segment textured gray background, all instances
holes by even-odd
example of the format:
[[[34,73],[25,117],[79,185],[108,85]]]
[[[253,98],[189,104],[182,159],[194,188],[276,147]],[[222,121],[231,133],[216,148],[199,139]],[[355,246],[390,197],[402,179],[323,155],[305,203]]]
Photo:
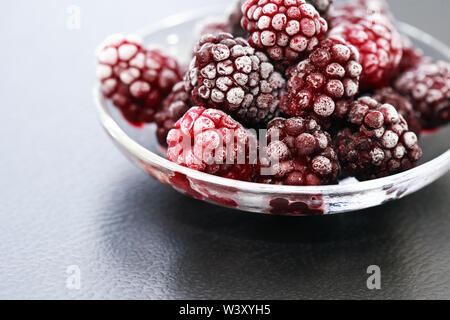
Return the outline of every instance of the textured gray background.
[[[300,218],[270,217],[231,211],[189,199],[149,179],[125,160],[108,140],[98,123],[91,98],[94,68],[93,49],[107,34],[118,31],[129,32],[173,13],[208,4],[211,0],[171,1],[75,1],[19,1],[4,2],[0,11],[2,42],[0,53],[0,114],[0,298],[450,298],[450,174],[417,193],[402,200],[372,209],[339,216]],[[399,18],[427,31],[446,43],[450,43],[449,22],[450,0],[392,0],[392,8]],[[366,267],[377,263],[382,269],[382,290],[373,292],[366,289]],[[66,7],[71,4],[80,5],[82,12],[82,28],[73,32],[66,29]],[[66,269],[70,265],[79,265],[82,272],[82,288],[76,292],[65,288]]]

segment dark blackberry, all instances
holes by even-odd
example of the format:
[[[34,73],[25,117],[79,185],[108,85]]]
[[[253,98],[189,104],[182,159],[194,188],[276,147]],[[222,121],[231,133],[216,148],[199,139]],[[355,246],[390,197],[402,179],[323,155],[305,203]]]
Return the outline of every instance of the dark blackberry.
[[[114,105],[119,108],[126,119],[134,124],[139,124],[153,121],[156,112],[162,101],[170,92],[174,84],[182,79],[182,70],[175,59],[156,49],[145,49],[137,36],[125,36],[118,34],[110,37],[99,47],[98,54],[97,76],[101,83],[101,88],[105,96],[111,99]]]
[[[256,48],[265,51],[274,60],[281,63],[291,61],[296,61],[306,53],[312,51],[317,45],[328,29],[327,23],[319,14],[315,8],[304,0],[248,0],[243,7],[244,15],[242,21],[243,28],[248,31],[250,44]]]
[[[393,105],[406,121],[408,125],[409,130],[415,133],[419,138],[421,134],[422,126],[420,120],[420,115],[414,110],[413,106],[409,100],[395,91],[391,88],[383,88],[385,89],[378,90],[372,97],[376,100],[382,104],[388,104]]]

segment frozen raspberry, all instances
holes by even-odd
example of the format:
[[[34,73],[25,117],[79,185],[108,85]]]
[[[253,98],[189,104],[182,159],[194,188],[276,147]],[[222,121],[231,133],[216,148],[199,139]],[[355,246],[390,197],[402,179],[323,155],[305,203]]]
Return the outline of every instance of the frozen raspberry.
[[[174,86],[171,93],[165,100],[161,109],[155,115],[155,122],[157,126],[157,130],[156,132],[159,144],[163,146],[167,146],[166,140],[169,131],[174,128],[175,124],[189,109],[192,105],[191,98],[185,87],[184,81],[181,81]]]
[[[246,0],[238,0],[230,6],[227,13],[225,17],[210,17],[205,19],[198,24],[196,28],[199,39],[208,34],[212,35],[216,35],[220,33],[229,33],[236,37],[242,37],[246,36],[246,31],[242,28],[241,23],[242,15],[242,7]]]
[[[434,128],[440,125],[450,122],[450,64],[446,62],[441,61],[436,63],[428,62],[406,72],[395,82],[395,86],[396,90],[410,98],[416,111],[420,113],[423,126],[427,128]]]
[[[211,174],[232,179],[249,181],[253,180],[255,166],[251,160],[252,156],[257,160],[257,143],[255,137],[248,134],[246,130],[236,121],[222,111],[214,109],[207,109],[200,107],[193,107],[186,112],[176,123],[174,129],[170,130],[167,139],[168,148],[167,152],[167,156],[169,160],[186,167]]]
[[[306,2],[314,6],[319,13],[322,14],[327,14],[330,8],[334,1],[335,0],[306,0]]]
[[[358,93],[359,79],[362,68],[358,62],[359,58],[359,53],[354,47],[345,43],[342,39],[336,38],[330,38],[325,40],[321,41],[320,45],[312,52],[307,60],[304,60],[295,66],[289,69],[287,73],[289,77],[287,88],[288,93],[282,101],[281,108],[286,115],[296,117],[312,117],[318,121],[324,128],[328,129],[331,117],[342,118],[346,116],[347,110],[354,96]]]
[[[181,80],[182,74],[177,61],[156,49],[144,49],[141,40],[134,36],[126,37],[120,34],[109,37],[101,46],[98,52],[97,76],[101,83],[101,88],[105,96],[111,99],[115,106],[119,108],[126,119],[132,123],[137,124],[154,121],[154,115],[161,102],[170,92],[174,84]]]
[[[397,72],[403,54],[401,37],[392,25],[380,21],[369,17],[356,24],[350,23],[344,23],[331,30],[331,35],[341,36],[345,40],[356,47],[360,54],[360,62],[363,68],[361,79],[361,87],[364,89],[381,88],[389,84],[389,82]]]
[[[276,72],[266,55],[260,52],[256,52],[243,38],[235,38],[230,34],[223,33],[216,35],[209,35],[203,38],[199,49],[196,53],[187,76],[187,86],[191,88],[193,101],[196,105],[223,110],[245,125],[256,126],[263,126],[278,113],[280,97],[284,91],[285,81],[280,73]]]
[[[382,104],[369,97],[363,97],[354,102],[348,116],[351,127],[345,129],[338,133],[335,143],[340,163],[344,172],[350,176],[354,176],[360,180],[367,180],[387,176],[407,170],[415,166],[422,155],[422,151],[418,145],[418,139],[415,133],[409,130],[406,121],[391,104]]]
[[[262,169],[269,171],[261,171],[257,181],[264,183],[291,185],[320,185],[336,183],[340,170],[337,155],[333,148],[330,135],[322,130],[315,120],[297,117],[287,119],[277,118],[271,121],[268,126],[267,139],[268,144],[266,152],[266,157],[263,157]]]
[[[391,88],[385,88],[376,92],[372,97],[373,98],[382,104],[389,104],[395,107],[399,114],[401,114],[408,124],[409,130],[415,133],[419,138],[421,133],[422,127],[419,116],[420,116],[414,109],[410,101],[406,98],[395,91]]]
[[[321,17],[315,8],[304,0],[248,0],[243,7],[244,16],[242,20],[242,27],[249,32],[249,41],[252,46],[259,49],[265,50],[272,59],[278,62],[294,61],[301,57],[304,53],[312,51],[317,45],[319,41],[328,30],[327,22]]]

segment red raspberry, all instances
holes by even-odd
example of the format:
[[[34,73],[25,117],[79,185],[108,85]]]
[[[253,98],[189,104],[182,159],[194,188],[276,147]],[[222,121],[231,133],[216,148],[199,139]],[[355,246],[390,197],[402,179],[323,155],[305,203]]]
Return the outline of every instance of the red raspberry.
[[[332,5],[334,1],[335,0],[306,0],[306,2],[314,6],[319,13],[322,14],[327,14]]]
[[[280,97],[284,91],[285,81],[280,73],[276,72],[269,60],[262,52],[256,52],[243,38],[233,38],[232,34],[220,33],[222,34],[205,36],[200,43],[200,48],[196,53],[189,70],[187,78],[187,86],[191,88],[193,101],[200,106],[222,110],[230,114],[237,120],[246,125],[255,126],[264,125],[278,113]]]
[[[214,109],[207,109],[200,107],[193,107],[187,111],[185,115],[175,124],[175,128],[170,131],[167,138],[168,147],[167,156],[169,160],[186,167],[211,174],[232,179],[249,181],[253,180],[255,165],[252,164],[251,157],[257,158],[257,143],[255,137],[251,135],[236,121],[222,111]]]
[[[353,98],[358,93],[359,79],[362,68],[358,62],[359,58],[359,53],[354,47],[345,43],[342,39],[336,38],[330,38],[325,40],[321,41],[320,45],[310,54],[309,58],[290,68],[287,73],[289,77],[287,89],[288,93],[283,100],[281,107],[282,111],[289,116],[300,117],[306,117],[310,116],[317,120],[324,128],[328,129],[331,117],[338,118],[346,117],[347,109]]]
[[[401,37],[394,27],[370,17],[355,24],[349,23],[345,23],[333,29],[330,34],[340,36],[345,40],[356,47],[360,53],[360,62],[363,68],[361,79],[361,85],[363,89],[380,88],[388,85],[390,81],[396,73],[402,57],[402,44]]]
[[[157,108],[165,97],[169,94],[174,84],[181,80],[182,73],[176,60],[155,49],[144,49],[141,40],[134,36],[125,37],[119,34],[109,37],[101,46],[98,52],[97,76],[101,82],[101,88],[105,96],[111,99],[115,106],[119,108],[126,119],[132,123],[137,124],[152,122]]]
[[[252,46],[259,49],[264,49],[273,60],[280,62],[295,61],[304,53],[312,51],[317,45],[319,41],[328,30],[327,22],[321,17],[315,8],[304,0],[248,0],[243,7],[244,16],[242,20],[242,27],[249,32],[249,41]]]
[[[389,104],[394,106],[397,110],[399,114],[401,114],[406,121],[408,125],[409,130],[415,133],[419,138],[421,134],[422,126],[420,120],[420,115],[414,110],[413,106],[409,100],[395,91],[391,88],[385,88],[376,92],[372,97],[373,98],[382,104]]]
[[[418,139],[415,133],[409,130],[406,121],[391,104],[382,104],[369,97],[363,97],[354,102],[348,116],[352,128],[347,128],[338,133],[335,143],[340,163],[344,172],[350,176],[354,176],[360,180],[367,180],[386,176],[407,170],[415,166],[422,155],[422,151],[418,145]]]
[[[262,169],[271,169],[266,176],[262,170],[257,181],[265,183],[292,185],[319,185],[336,183],[340,170],[337,156],[332,146],[330,135],[322,130],[315,120],[297,117],[287,119],[277,118],[271,121],[268,126],[267,139],[268,144],[265,160],[263,156],[263,164]]]
[[[409,97],[412,102],[414,107],[419,112],[424,127],[429,128],[434,128],[442,124],[447,124],[450,120],[450,64],[446,62],[441,61],[436,63],[428,62],[406,72],[395,82],[395,89],[401,93]]]
[[[169,131],[174,128],[175,124],[189,109],[192,105],[191,98],[185,87],[185,82],[181,81],[174,86],[170,95],[164,101],[162,109],[158,111],[155,115],[155,122],[157,126],[157,130],[156,132],[159,144],[162,146],[167,146],[167,136]]]

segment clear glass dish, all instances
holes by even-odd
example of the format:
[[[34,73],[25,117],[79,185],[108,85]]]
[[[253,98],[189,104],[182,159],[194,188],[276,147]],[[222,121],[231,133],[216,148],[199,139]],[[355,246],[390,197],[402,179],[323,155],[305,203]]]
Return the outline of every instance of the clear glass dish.
[[[359,183],[356,179],[347,179],[336,185],[308,187],[286,186],[278,186],[236,181],[199,172],[178,165],[169,161],[163,157],[155,137],[155,125],[147,125],[140,128],[134,127],[124,120],[118,110],[102,97],[98,85],[94,89],[94,99],[103,127],[116,145],[131,161],[153,178],[189,196],[215,204],[241,210],[261,213],[295,215],[332,214],[353,211],[380,205],[386,202],[404,197],[424,187],[446,174],[450,167],[450,130],[448,126],[431,135],[425,135],[421,140],[424,156],[419,166],[408,171],[384,178]],[[181,61],[187,63],[190,59],[195,35],[194,31],[197,23],[206,16],[223,14],[225,6],[218,6],[169,17],[138,32],[147,44],[158,43]],[[425,53],[437,59],[450,60],[450,51],[448,47],[427,34],[404,23],[398,23],[399,30],[411,38],[416,45],[423,49]]]

